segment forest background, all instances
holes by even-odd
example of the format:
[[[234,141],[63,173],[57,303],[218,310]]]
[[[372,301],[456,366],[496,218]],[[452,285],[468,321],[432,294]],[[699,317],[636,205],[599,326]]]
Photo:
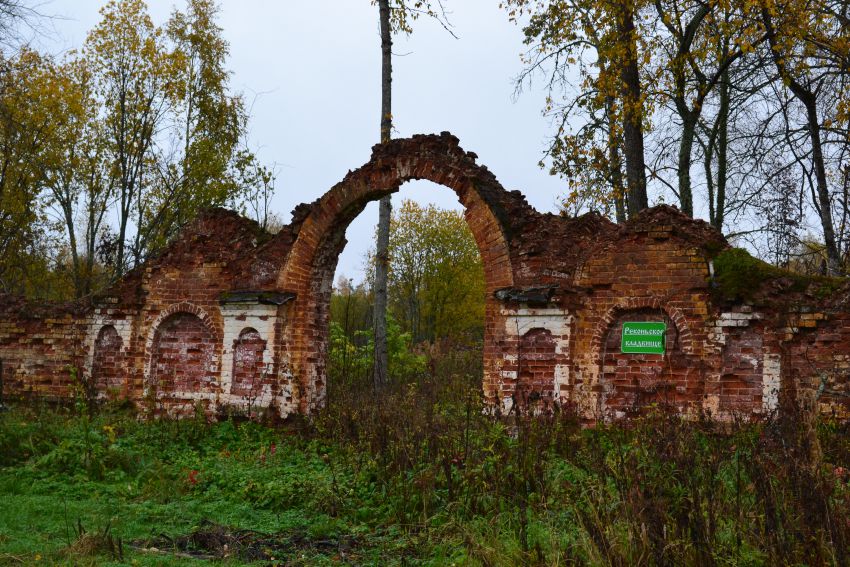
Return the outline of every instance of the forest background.
[[[621,223],[652,203],[670,202],[689,215],[702,216],[735,243],[780,266],[810,273],[843,274],[847,271],[850,189],[848,74],[850,46],[847,2],[782,0],[733,3],[718,1],[506,1],[501,4],[505,16],[523,31],[522,70],[515,78],[516,95],[542,81],[548,95],[542,111],[553,125],[539,164],[563,180],[562,215],[597,211]],[[249,142],[250,103],[232,88],[228,46],[217,19],[221,9],[211,0],[190,0],[161,26],[154,25],[142,0],[109,1],[81,49],[55,56],[30,46],[21,30],[40,26],[43,17],[23,0],[4,0],[4,48],[0,81],[0,290],[37,299],[66,300],[95,294],[163,248],[203,207],[222,206],[238,209],[272,232],[282,221],[269,208],[281,170],[258,159]],[[390,315],[414,343],[480,336],[481,302],[480,260],[459,213],[406,202],[394,217]],[[350,337],[369,328],[371,281],[368,267],[361,282],[339,279],[332,315]],[[453,31],[450,14],[441,3],[411,4],[410,8],[440,15],[438,21]]]

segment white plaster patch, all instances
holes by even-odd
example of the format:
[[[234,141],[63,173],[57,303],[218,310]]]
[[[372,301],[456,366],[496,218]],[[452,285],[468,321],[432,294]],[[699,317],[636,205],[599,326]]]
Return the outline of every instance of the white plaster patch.
[[[718,327],[745,327],[749,325],[751,320],[761,319],[763,314],[755,312],[744,313],[740,312],[725,312],[720,314],[715,324]]]
[[[741,354],[740,358],[742,362],[751,365],[755,369],[757,368],[759,363],[759,359],[757,355],[750,354],[750,355],[745,354]]]
[[[88,324],[88,333],[85,341],[86,355],[86,367],[90,373],[94,363],[94,350],[96,342],[101,330],[106,326],[113,326],[122,341],[121,353],[125,353],[130,344],[132,329],[132,317],[128,315],[125,319],[113,319],[114,312],[110,308],[106,313],[100,312],[93,315]]]
[[[703,403],[703,409],[708,415],[716,417],[720,416],[720,396],[717,394],[709,394],[704,397]]]
[[[404,161],[397,164],[397,173],[399,178],[406,178],[411,175],[413,170],[409,161]]]
[[[505,327],[506,335],[520,338],[533,329],[543,329],[550,332],[555,342],[555,354],[568,359],[571,355],[569,347],[573,316],[563,309],[551,307],[539,308],[531,308],[524,306],[517,309],[500,308],[500,313],[505,319]],[[561,397],[562,386],[568,387],[570,383],[569,368],[568,364],[556,364],[554,370],[553,392],[556,400]],[[517,355],[504,355],[504,361],[517,361]]]
[[[741,307],[741,312],[722,312],[715,322],[713,326],[709,328],[710,339],[720,350],[726,343],[726,329],[736,327],[745,327],[749,326],[751,321],[763,318],[763,314],[757,312],[753,312],[752,307],[747,304]]]
[[[506,334],[516,336],[521,336],[533,329],[540,328],[550,331],[553,336],[569,339],[573,317],[567,311],[556,308],[525,308],[515,310],[502,308],[499,313],[505,317]]]
[[[231,304],[222,306],[223,330],[221,385],[224,401],[229,404],[236,404],[248,402],[241,396],[232,396],[231,392],[234,349],[234,344],[244,329],[252,328],[258,332],[262,340],[266,341],[266,347],[263,353],[262,363],[265,369],[264,374],[271,371],[273,360],[273,348],[276,343],[275,330],[275,325],[277,318],[277,306],[262,304]],[[256,405],[268,406],[272,400],[271,392],[267,385],[263,385],[263,390],[255,401]]]
[[[779,392],[781,384],[781,357],[777,354],[765,354],[763,361],[763,373],[762,377],[763,387],[763,408],[765,412],[772,412],[778,408]]]

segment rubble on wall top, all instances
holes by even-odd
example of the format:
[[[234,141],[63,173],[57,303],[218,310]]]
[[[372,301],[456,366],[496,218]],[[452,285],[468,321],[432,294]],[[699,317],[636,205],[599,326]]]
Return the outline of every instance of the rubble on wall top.
[[[709,249],[715,252],[728,248],[729,245],[724,236],[718,230],[708,223],[700,219],[691,218],[675,207],[668,205],[658,205],[641,211],[621,227],[625,233],[654,233],[660,235],[664,233],[674,234],[693,244],[705,249]]]
[[[521,287],[503,288],[495,291],[495,297],[504,302],[512,302],[538,306],[539,305],[548,305],[552,300],[553,296],[559,287],[556,283],[545,285]]]
[[[14,317],[22,319],[41,319],[50,317],[77,316],[83,315],[90,309],[91,301],[88,297],[70,302],[63,302],[28,300],[21,296],[0,292],[0,314],[6,317]]]

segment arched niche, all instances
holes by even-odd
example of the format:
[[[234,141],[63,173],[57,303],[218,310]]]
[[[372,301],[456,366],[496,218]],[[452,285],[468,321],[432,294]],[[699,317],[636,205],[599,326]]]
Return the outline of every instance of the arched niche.
[[[669,407],[685,413],[689,406],[700,403],[704,394],[705,384],[702,376],[693,372],[694,367],[682,342],[682,330],[673,318],[663,308],[649,306],[615,310],[610,316],[598,347],[600,368],[598,386],[600,407],[604,418],[617,418],[635,415],[654,407]],[[666,323],[665,354],[645,354],[623,353],[621,346],[624,322],[662,322]]]
[[[94,343],[91,373],[98,395],[106,397],[113,397],[125,384],[125,370],[122,353],[123,341],[113,325],[105,325],[100,330]]]
[[[217,386],[218,372],[218,355],[217,340],[215,334],[200,316],[194,313],[179,311],[168,315],[159,322],[154,331],[150,349],[150,363],[147,386],[162,397],[181,397],[187,394],[215,392]]]
[[[522,406],[551,403],[555,401],[556,391],[556,368],[559,362],[558,357],[556,339],[549,329],[539,328],[532,328],[521,336],[517,356],[517,378],[516,401]]]
[[[257,397],[262,389],[265,376],[264,354],[266,349],[266,343],[256,329],[249,327],[242,330],[233,345],[233,362],[231,388],[230,394],[251,399]]]

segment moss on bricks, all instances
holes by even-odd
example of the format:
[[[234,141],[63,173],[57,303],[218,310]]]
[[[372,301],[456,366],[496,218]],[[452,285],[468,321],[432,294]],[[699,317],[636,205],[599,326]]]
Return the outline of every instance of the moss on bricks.
[[[845,281],[840,278],[821,276],[808,276],[777,267],[753,257],[746,250],[739,248],[730,248],[719,253],[714,260],[716,290],[725,300],[751,300],[765,283],[782,279],[787,282],[787,290],[795,292],[808,292],[821,299],[826,297],[838,290]]]

